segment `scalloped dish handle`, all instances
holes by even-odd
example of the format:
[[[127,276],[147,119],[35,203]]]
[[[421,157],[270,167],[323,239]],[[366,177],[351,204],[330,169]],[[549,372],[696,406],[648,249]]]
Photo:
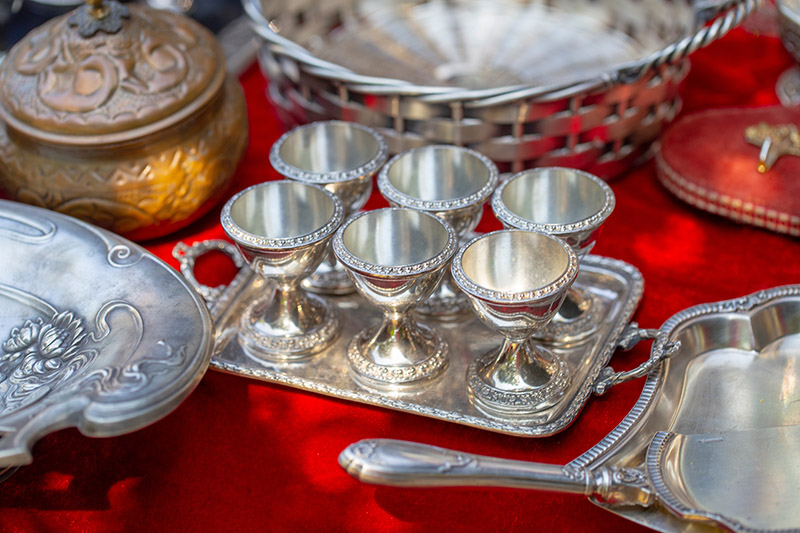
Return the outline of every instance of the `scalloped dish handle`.
[[[613,368],[608,366],[602,370],[593,387],[594,394],[602,395],[615,385],[646,376],[664,360],[674,355],[680,348],[680,341],[667,342],[666,334],[657,329],[647,329],[639,328],[637,322],[631,322],[625,329],[618,342],[618,348],[624,351],[630,350],[643,339],[654,339],[654,344],[649,359],[630,371],[615,372]]]
[[[179,261],[181,273],[196,292],[202,296],[209,307],[217,300],[226,289],[228,285],[222,285],[211,287],[199,282],[194,273],[195,266],[197,258],[211,252],[222,252],[230,258],[240,273],[245,266],[245,262],[240,253],[232,243],[222,240],[214,240],[198,241],[190,246],[182,242],[178,242],[173,249],[172,256]]]

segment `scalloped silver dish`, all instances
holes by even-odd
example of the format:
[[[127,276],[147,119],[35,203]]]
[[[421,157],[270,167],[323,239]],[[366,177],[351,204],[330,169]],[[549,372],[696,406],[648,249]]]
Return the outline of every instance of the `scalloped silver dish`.
[[[573,344],[547,344],[548,348],[563,358],[572,377],[570,384],[561,400],[555,405],[524,421],[491,417],[482,413],[471,403],[466,382],[467,368],[473,360],[501,342],[502,338],[475,318],[454,323],[420,321],[433,326],[450,345],[450,360],[443,372],[433,381],[415,386],[402,393],[363,388],[347,371],[347,345],[363,328],[380,320],[380,311],[357,295],[329,297],[328,301],[338,310],[341,323],[339,339],[328,348],[304,363],[281,364],[271,363],[249,356],[237,340],[239,317],[248,304],[263,291],[264,282],[247,268],[242,269],[228,287],[221,291],[209,291],[208,287],[195,286],[211,298],[207,300],[217,332],[211,367],[218,370],[357,402],[389,408],[511,435],[534,437],[551,435],[568,427],[574,420],[593,391],[603,392],[616,375],[607,365],[620,340],[629,337],[629,323],[643,293],[643,278],[636,268],[619,260],[589,255],[582,265],[575,284],[594,296],[602,310],[597,316],[602,318],[595,331],[587,337]],[[225,250],[232,254],[232,246],[204,240],[190,248],[179,243],[175,254],[182,263],[182,270],[190,275],[195,257],[210,250]]]
[[[0,199],[0,379],[0,469],[31,463],[33,443],[44,435],[66,427],[77,427],[84,435],[96,437],[115,436],[141,428],[167,415],[194,389],[207,368],[213,346],[213,326],[205,303],[175,270],[139,246],[109,232],[61,214]]]
[[[340,464],[352,475],[367,483],[412,487],[451,486],[515,487],[582,494],[612,512],[656,530],[692,532],[726,529],[746,533],[800,531],[800,445],[800,364],[800,284],[772,288],[740,298],[692,307],[672,316],[655,334],[650,359],[663,361],[652,368],[637,403],[615,429],[591,449],[564,466],[486,457],[416,443],[372,438],[348,446],[339,457]]]

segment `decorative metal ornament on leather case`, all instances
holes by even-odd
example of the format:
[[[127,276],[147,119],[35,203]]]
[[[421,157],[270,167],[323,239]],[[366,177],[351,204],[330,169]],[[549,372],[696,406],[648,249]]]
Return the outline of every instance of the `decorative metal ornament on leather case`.
[[[264,278],[263,295],[251,303],[241,319],[239,338],[243,346],[255,356],[277,361],[295,361],[304,359],[325,348],[338,334],[339,325],[337,317],[330,305],[323,299],[308,293],[300,286],[301,281],[315,270],[323,259],[330,239],[343,221],[344,209],[340,200],[332,193],[318,186],[293,181],[272,181],[253,186],[233,196],[222,209],[221,218],[222,227],[235,244],[252,269]]]
[[[383,313],[381,322],[366,328],[353,338],[347,349],[348,362],[355,379],[370,388],[394,389],[432,379],[440,374],[448,362],[449,346],[435,329],[418,323],[411,313],[414,307],[428,298],[438,285],[457,248],[456,234],[451,226],[434,215],[405,208],[388,208],[361,213],[346,222],[333,238],[333,250],[348,272],[358,293],[370,303],[380,308]]]
[[[616,514],[659,531],[702,531],[723,528],[744,533],[797,531],[800,527],[800,446],[800,392],[796,385],[800,379],[800,285],[792,285],[766,290],[737,299],[691,307],[673,316],[656,332],[651,354],[652,366],[639,399],[619,425],[591,449],[564,466],[485,457],[413,443],[384,440],[360,441],[340,454],[340,464],[354,476],[368,483],[408,486],[500,486],[569,492],[587,495],[595,503]]]
[[[339,121],[322,121],[296,128],[281,136],[272,147],[270,153],[270,162],[279,173],[288,179],[322,186],[339,197],[343,203],[346,219],[365,205],[372,191],[372,178],[388,158],[388,148],[384,139],[373,129],[357,124]],[[330,249],[318,269],[303,281],[303,286],[308,290],[322,294],[342,295],[352,293],[354,288],[345,270],[337,261]]]
[[[81,218],[138,240],[166,234],[191,222],[221,198],[247,143],[247,121],[243,91],[236,80],[226,79],[224,54],[212,34],[197,23],[182,16],[133,4],[122,6],[111,0],[81,6],[71,14],[56,18],[31,32],[12,49],[0,69],[0,185],[12,198]]]
[[[499,348],[494,347],[472,363],[467,372],[467,384],[477,408],[492,416],[525,420],[556,404],[568,387],[570,376],[566,362],[556,353],[531,342],[531,334],[547,325],[561,306],[569,288],[577,277],[579,260],[573,250],[562,241],[544,233],[516,230],[503,230],[477,237],[461,248],[451,264],[454,281],[468,296],[478,318],[505,338]]]
[[[491,196],[498,182],[498,172],[496,166],[485,156],[469,149],[447,145],[434,145],[419,148],[398,154],[385,165],[379,174],[377,181],[380,192],[391,205],[409,208],[434,214],[449,223],[455,230],[458,238],[462,239],[476,227],[483,213],[483,205]],[[431,296],[416,308],[417,313],[442,320],[455,320],[472,310],[466,296],[456,287],[448,268],[439,286]]]
[[[66,216],[14,202],[0,201],[0,348],[0,468],[31,463],[33,442],[50,432],[73,426],[90,437],[114,436],[136,430],[165,416],[193,390],[206,370],[213,347],[213,328],[208,311],[201,299],[175,270],[143,249],[111,233]]]
[[[243,5],[262,41],[258,62],[271,83],[267,94],[287,125],[334,118],[350,120],[377,128],[386,137],[393,154],[427,144],[454,144],[469,147],[487,155],[505,170],[515,172],[535,166],[560,166],[583,168],[603,177],[614,176],[647,155],[650,144],[681,107],[678,86],[689,70],[686,56],[726,34],[759,6],[759,0],[735,0],[723,3],[658,0],[521,0],[456,0],[447,2],[408,0],[328,0],[323,4],[272,0],[244,0]]]
[[[545,167],[521,172],[510,177],[499,186],[492,198],[492,210],[504,227],[542,232],[559,237],[572,247],[580,260],[586,257],[594,246],[602,225],[615,209],[615,197],[611,188],[602,180],[584,171],[555,167]],[[600,311],[590,293],[578,287],[570,288],[564,304],[551,322],[534,335],[539,339],[545,338],[554,341],[575,341],[588,334],[598,321],[595,315]]]

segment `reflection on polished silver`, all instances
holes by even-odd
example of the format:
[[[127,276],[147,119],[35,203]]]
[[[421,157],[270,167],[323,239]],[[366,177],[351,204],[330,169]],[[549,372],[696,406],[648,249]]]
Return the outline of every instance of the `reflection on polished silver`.
[[[543,233],[518,230],[502,230],[476,238],[460,249],[452,263],[452,272],[456,283],[469,297],[478,318],[505,337],[502,347],[488,352],[472,364],[467,373],[468,386],[476,406],[489,415],[507,418],[524,419],[555,404],[567,388],[569,376],[565,362],[556,353],[530,343],[531,334],[547,324],[560,307],[578,272],[578,260],[574,251],[561,240]]]
[[[235,195],[223,207],[221,215],[222,227],[254,270],[268,281],[266,295],[252,302],[241,318],[239,337],[242,344],[252,355],[274,361],[289,361],[302,360],[323,349],[336,337],[338,322],[332,310],[323,299],[307,293],[298,284],[321,263],[330,239],[343,220],[344,210],[341,201],[332,193],[319,186],[289,181],[274,181],[253,186]]]
[[[587,172],[559,167],[545,167],[521,172],[514,175],[498,187],[492,199],[493,211],[504,227],[543,232],[559,237],[572,247],[580,260],[588,254],[594,246],[602,225],[614,210],[615,198],[613,192],[606,182]],[[598,322],[598,307],[587,293],[576,288],[571,289],[562,308],[547,327],[536,333],[537,338],[559,341],[574,341],[586,336]]]
[[[469,149],[452,146],[436,145],[417,148],[397,155],[386,164],[378,176],[378,187],[384,197],[394,206],[410,208],[434,214],[452,225],[460,239],[477,227],[483,212],[483,204],[490,197],[498,183],[498,169],[486,156]],[[427,301],[420,304],[415,310],[419,313],[446,320],[460,317],[471,309],[466,297],[453,282],[448,270],[440,285]]]
[[[439,282],[457,247],[455,231],[449,224],[430,214],[402,208],[388,208],[363,213],[350,219],[337,232],[333,241],[333,248],[337,257],[347,269],[358,292],[384,312],[382,323],[362,331],[348,345],[348,362],[356,380],[367,387],[393,389],[427,380],[437,376],[447,364],[448,346],[436,331],[415,321],[409,312],[413,307],[428,298]]]
[[[211,317],[201,298],[175,270],[144,249],[116,235],[67,216],[26,205],[0,200],[0,392],[0,478],[9,474],[15,466],[31,463],[33,444],[44,435],[68,427],[77,427],[85,436],[108,437],[133,431],[164,417],[194,389],[208,366],[214,344]]]
[[[273,167],[287,179],[320,185],[338,196],[344,205],[346,219],[363,206],[372,192],[372,178],[388,158],[388,147],[385,140],[374,129],[354,123],[341,121],[321,121],[295,128],[279,138],[270,151],[270,161]],[[347,294],[353,292],[353,287],[345,271],[338,262],[330,249],[319,266],[302,284],[306,289],[323,294]]]
[[[656,331],[650,359],[662,361],[650,371],[637,403],[615,429],[593,447],[564,466],[498,459],[400,441],[372,440],[355,443],[342,452],[339,462],[350,474],[366,482],[402,486],[500,486],[569,492],[590,495],[592,502],[633,521],[659,531],[702,531],[723,528],[741,532],[796,531],[800,528],[800,446],[800,407],[797,384],[800,380],[800,285],[778,287],[732,300],[696,306],[675,314]]]

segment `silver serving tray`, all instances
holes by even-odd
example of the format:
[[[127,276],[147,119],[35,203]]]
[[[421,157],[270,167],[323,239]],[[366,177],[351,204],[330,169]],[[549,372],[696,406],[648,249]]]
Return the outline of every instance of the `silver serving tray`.
[[[31,206],[0,200],[0,427],[0,469],[31,463],[31,445],[45,434],[67,427],[76,427],[85,435],[96,437],[114,436],[136,430],[168,414],[194,389],[207,368],[213,344],[213,327],[205,304],[176,271],[144,249],[116,235],[70,217]]]
[[[447,368],[435,381],[398,393],[365,389],[353,379],[347,369],[346,350],[348,342],[363,328],[380,320],[380,312],[357,295],[328,298],[339,313],[342,331],[335,343],[306,362],[282,364],[268,362],[249,355],[238,341],[237,325],[245,307],[264,290],[264,281],[242,264],[233,246],[223,241],[203,241],[190,248],[180,242],[173,254],[181,261],[182,271],[192,285],[206,298],[217,331],[211,367],[222,371],[331,396],[398,410],[512,435],[531,437],[547,436],[563,430],[573,422],[593,390],[600,394],[617,382],[644,375],[655,362],[650,361],[637,372],[619,376],[606,366],[621,339],[630,337],[624,334],[643,293],[643,278],[638,270],[623,261],[592,255],[585,257],[575,285],[590,293],[598,305],[594,332],[579,341],[567,344],[545,344],[552,350],[562,355],[569,367],[572,377],[569,387],[560,401],[534,418],[524,421],[496,418],[483,414],[470,402],[465,379],[468,365],[477,357],[503,341],[476,318],[454,323],[428,322],[443,335],[449,345],[451,358]],[[212,250],[224,251],[233,257],[242,270],[227,287],[210,288],[198,284],[192,273],[195,257]]]
[[[657,356],[669,351],[673,354],[652,370],[633,409],[611,433],[586,452],[564,466],[489,458],[403,441],[365,440],[350,446],[340,455],[340,463],[354,476],[371,483],[407,486],[506,486],[582,493],[591,497],[593,502],[623,517],[661,531],[712,531],[720,527],[743,532],[800,530],[800,380],[800,284],[767,290],[732,300],[692,307],[673,316],[660,328],[651,352]]]

